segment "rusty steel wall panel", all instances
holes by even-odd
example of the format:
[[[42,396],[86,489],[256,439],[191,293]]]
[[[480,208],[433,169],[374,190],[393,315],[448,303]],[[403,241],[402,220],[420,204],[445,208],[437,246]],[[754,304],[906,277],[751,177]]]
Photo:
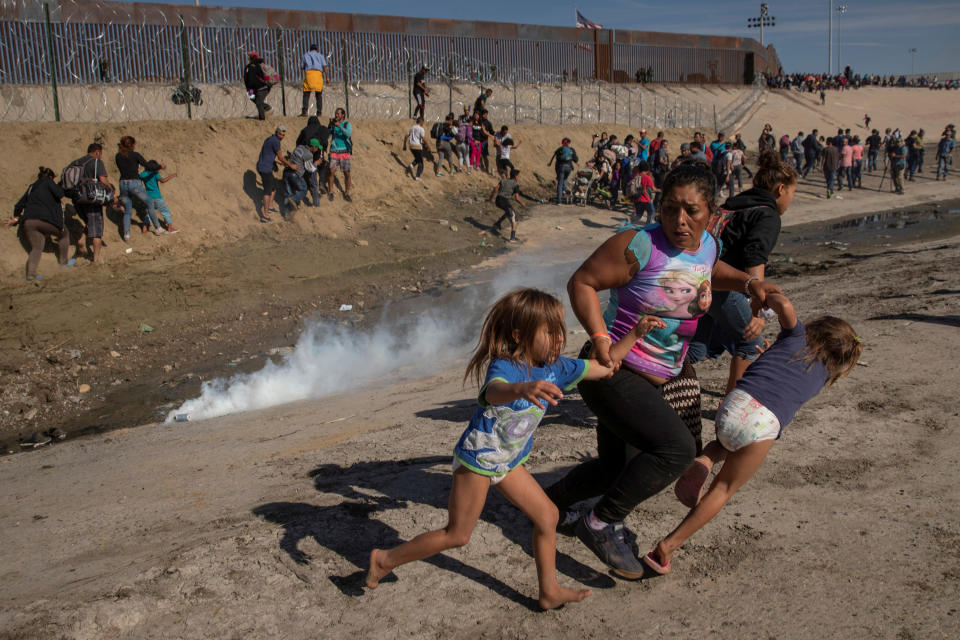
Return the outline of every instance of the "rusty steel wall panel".
[[[415,70],[422,62],[431,66],[434,83],[450,78],[480,83],[496,81],[559,82],[601,77],[618,82],[632,81],[637,67],[652,67],[654,81],[742,83],[745,54],[755,53],[757,71],[780,65],[772,45],[763,49],[751,38],[602,29],[594,31],[565,27],[319,12],[115,2],[100,3],[77,0],[56,0],[51,4],[52,30],[58,81],[65,83],[100,82],[100,60],[108,61],[110,79],[124,81],[178,80],[183,69],[181,30],[186,29],[191,78],[214,83],[240,83],[248,51],[256,50],[279,71],[282,63],[285,82],[301,82],[300,58],[314,41],[328,58],[330,81],[342,82],[345,72],[352,82],[408,82],[407,61]],[[0,0],[0,82],[33,84],[47,82],[45,30],[39,0]],[[343,70],[344,51],[348,63]]]

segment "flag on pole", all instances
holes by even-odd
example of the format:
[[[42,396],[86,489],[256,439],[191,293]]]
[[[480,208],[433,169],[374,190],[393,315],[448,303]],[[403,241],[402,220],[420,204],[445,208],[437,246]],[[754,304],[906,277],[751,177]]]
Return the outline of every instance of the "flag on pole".
[[[600,24],[591,21],[585,17],[576,9],[576,28],[593,29],[601,29],[604,27]]]

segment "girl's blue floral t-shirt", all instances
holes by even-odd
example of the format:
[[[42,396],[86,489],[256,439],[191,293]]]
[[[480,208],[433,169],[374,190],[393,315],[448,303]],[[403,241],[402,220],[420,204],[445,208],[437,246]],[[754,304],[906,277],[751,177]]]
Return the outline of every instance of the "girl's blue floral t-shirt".
[[[532,447],[533,434],[545,411],[523,398],[504,405],[489,405],[484,398],[487,385],[497,380],[509,383],[515,383],[542,380],[551,382],[564,391],[572,389],[585,375],[589,366],[588,361],[560,356],[557,360],[542,367],[533,367],[506,359],[496,359],[489,365],[485,381],[478,398],[479,405],[454,450],[454,456],[466,468],[483,475],[503,475],[524,462],[529,455]]]

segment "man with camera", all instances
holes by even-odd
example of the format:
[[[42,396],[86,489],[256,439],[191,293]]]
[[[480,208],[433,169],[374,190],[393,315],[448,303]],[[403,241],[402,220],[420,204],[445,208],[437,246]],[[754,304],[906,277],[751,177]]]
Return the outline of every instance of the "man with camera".
[[[334,117],[330,119],[328,126],[330,132],[329,151],[329,169],[327,181],[328,200],[334,201],[333,188],[335,176],[338,169],[342,171],[344,176],[343,194],[344,200],[348,202],[352,201],[350,194],[351,182],[352,124],[346,120],[346,115],[343,108],[336,108]]]

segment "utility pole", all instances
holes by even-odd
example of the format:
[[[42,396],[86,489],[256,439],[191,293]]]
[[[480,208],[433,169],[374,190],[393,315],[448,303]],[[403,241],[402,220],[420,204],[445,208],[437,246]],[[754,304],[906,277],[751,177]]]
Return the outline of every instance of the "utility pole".
[[[833,76],[833,56],[832,52],[833,40],[833,0],[828,0],[828,74]]]
[[[841,22],[840,18],[847,10],[847,5],[838,5],[837,10],[838,15],[837,22],[837,73],[843,73],[843,67],[841,63],[842,52],[841,29]]]
[[[918,51],[917,48],[911,48],[907,50],[911,55],[911,75],[915,75],[915,55]]]
[[[760,16],[756,18],[748,18],[747,23],[748,28],[760,28],[760,41],[761,47],[765,47],[764,31],[764,27],[775,27],[775,17],[769,15],[768,7],[767,3],[761,3],[760,8]]]

